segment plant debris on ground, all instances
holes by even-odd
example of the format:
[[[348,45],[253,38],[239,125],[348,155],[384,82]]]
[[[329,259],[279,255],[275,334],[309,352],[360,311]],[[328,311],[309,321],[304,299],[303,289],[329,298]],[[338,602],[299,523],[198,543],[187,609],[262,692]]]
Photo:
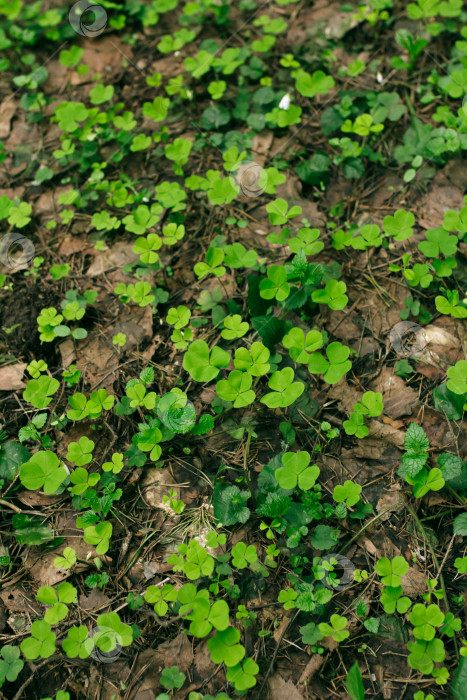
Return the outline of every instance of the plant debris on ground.
[[[461,0],[368,0],[343,3],[326,0],[77,0],[0,1],[0,698],[133,700],[334,699],[467,700],[467,436],[464,412],[467,407],[467,160],[467,9]]]

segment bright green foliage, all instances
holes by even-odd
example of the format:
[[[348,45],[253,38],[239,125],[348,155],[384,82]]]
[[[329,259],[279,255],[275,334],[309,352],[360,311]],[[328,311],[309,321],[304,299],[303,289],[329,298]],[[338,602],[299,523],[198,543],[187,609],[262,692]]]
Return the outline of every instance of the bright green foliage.
[[[105,472],[112,472],[113,474],[117,474],[121,472],[123,468],[123,453],[114,453],[111,458],[111,462],[106,462],[102,464],[102,470]]]
[[[206,342],[202,340],[197,340],[191,344],[184,356],[183,363],[183,367],[195,381],[202,382],[207,382],[217,377],[220,367],[227,367],[230,361],[230,354],[216,346],[210,351]]]
[[[10,645],[4,645],[0,652],[0,687],[2,687],[4,681],[14,682],[24,667],[24,662],[19,658],[20,654],[20,650],[18,647]]]
[[[31,377],[35,379],[39,378],[41,373],[46,371],[48,367],[47,363],[42,360],[37,361],[33,360],[26,368]]]
[[[414,626],[413,633],[416,639],[429,642],[434,638],[436,631],[435,627],[440,627],[443,623],[445,618],[444,614],[440,609],[438,605],[434,604],[426,606],[422,604],[415,604],[412,609],[409,616],[410,621]]]
[[[312,353],[309,359],[308,368],[311,374],[323,374],[324,381],[330,384],[336,384],[351,368],[352,364],[348,359],[350,352],[349,348],[336,341],[328,345],[326,349],[326,354],[327,358],[320,353]]]
[[[71,442],[68,447],[66,459],[72,462],[77,466],[82,466],[92,461],[92,451],[95,445],[93,441],[82,435],[78,442]]]
[[[428,458],[429,441],[422,427],[415,423],[411,423],[408,428],[404,440],[404,446],[406,451],[402,457],[402,466],[399,475],[403,471],[402,476],[407,477],[414,478],[424,466]]]
[[[294,206],[289,210],[286,200],[279,198],[266,205],[266,211],[268,211],[270,223],[274,225],[282,225],[287,223],[289,219],[293,218],[302,213],[302,208],[299,206]]]
[[[346,682],[346,689],[350,696],[351,700],[364,700],[365,696],[365,692],[360,670],[357,661],[351,667],[347,675]]]
[[[270,408],[284,408],[290,405],[300,397],[305,388],[303,382],[293,382],[294,376],[294,372],[290,367],[285,367],[284,369],[274,372],[269,379],[268,385],[273,391],[263,396],[260,401],[265,404]]]
[[[303,363],[308,363],[311,353],[323,346],[323,338],[322,333],[316,330],[311,330],[305,335],[304,331],[300,328],[296,327],[291,329],[288,333],[282,340],[282,344],[289,350],[290,357],[296,362]]]
[[[432,468],[429,472],[423,467],[413,478],[406,474],[406,481],[410,484],[414,486],[414,494],[415,498],[420,498],[430,491],[438,491],[444,487],[445,483],[441,470],[437,468]]]
[[[451,256],[456,254],[458,240],[456,236],[451,236],[446,230],[441,227],[434,229],[430,229],[426,231],[426,241],[419,242],[418,247],[421,252],[428,257],[433,258],[438,258],[442,254],[446,256]]]
[[[56,636],[51,630],[50,624],[43,620],[32,622],[30,631],[32,635],[24,639],[20,646],[22,652],[26,659],[31,660],[39,658],[49,658],[55,651],[55,642]]]
[[[247,333],[249,329],[249,325],[247,322],[243,322],[242,318],[239,314],[235,314],[235,315],[224,318],[224,325],[225,327],[221,334],[223,338],[227,340],[231,340],[243,337]]]
[[[239,370],[245,370],[254,377],[259,377],[269,372],[270,366],[268,362],[270,355],[269,349],[259,342],[254,342],[249,349],[241,347],[235,351],[234,365]]]
[[[229,609],[225,600],[217,600],[211,605],[209,597],[209,592],[205,589],[197,591],[195,584],[185,584],[178,592],[178,600],[182,605],[178,613],[190,621],[189,633],[194,636],[199,638],[207,636],[211,631],[213,627],[217,630],[223,631],[228,628],[229,620]]]
[[[448,381],[447,382],[447,388],[456,394],[467,394],[467,360],[461,360],[447,370]]]
[[[234,243],[231,245],[227,245],[224,249],[225,256],[224,260],[224,264],[234,269],[243,268],[241,267],[248,268],[254,267],[257,261],[258,253],[253,250],[246,250],[242,244],[238,243]]]
[[[432,673],[434,666],[434,662],[438,663],[445,659],[445,651],[443,642],[439,639],[433,639],[427,642],[419,640],[412,642],[408,642],[407,648],[410,653],[407,660],[410,667],[425,674]]]
[[[217,277],[222,276],[226,270],[221,264],[224,259],[224,253],[223,249],[210,247],[206,253],[206,262],[199,262],[194,267],[194,271],[198,278],[200,279],[209,274],[213,274]]]
[[[401,614],[405,614],[411,606],[412,602],[407,596],[402,596],[403,590],[401,586],[392,587],[386,586],[380,597],[380,601],[384,609],[387,614],[392,614],[396,611]]]
[[[67,476],[67,472],[65,468],[61,466],[58,458],[52,451],[37,451],[30,460],[21,466],[20,471],[20,480],[22,484],[26,489],[31,490],[43,489],[45,494],[51,494],[55,493]]]
[[[174,326],[175,329],[180,329],[185,327],[189,322],[191,317],[191,313],[187,307],[183,306],[179,306],[176,308],[170,308],[166,318],[166,322]]]
[[[344,617],[337,614],[332,614],[330,620],[331,624],[325,623],[319,623],[319,629],[324,636],[331,636],[337,643],[349,637],[349,631],[345,629],[347,625],[347,618]]]
[[[259,289],[261,297],[268,300],[277,299],[277,301],[283,301],[290,295],[290,286],[287,282],[287,273],[284,266],[276,265],[271,265],[267,271],[267,279],[261,280]]]
[[[160,679],[160,683],[169,691],[175,688],[180,688],[183,686],[186,677],[184,673],[180,672],[177,666],[173,666],[168,668],[167,667],[163,669]]]
[[[456,318],[467,318],[467,308],[464,306],[459,304],[459,293],[456,289],[451,291],[446,291],[447,297],[439,295],[435,297],[436,310],[445,315],[450,315]]]
[[[62,646],[63,650],[69,658],[77,658],[84,659],[89,657],[93,647],[92,640],[89,639],[88,634],[88,629],[84,625],[77,627],[73,627],[68,630],[67,638],[63,640]]]
[[[39,589],[36,596],[37,600],[47,605],[52,606],[45,612],[44,620],[50,624],[56,624],[66,617],[68,613],[68,605],[77,601],[77,589],[68,582],[62,582],[55,588],[48,586],[44,586]]]
[[[240,633],[238,629],[229,627],[222,631],[217,631],[215,637],[210,638],[207,643],[213,663],[217,664],[224,663],[228,667],[236,666],[241,662],[245,655],[245,649],[242,645],[238,643],[240,639]]]
[[[221,380],[217,382],[216,390],[219,397],[227,401],[232,401],[234,408],[242,408],[249,405],[255,401],[255,392],[251,389],[252,383],[252,375],[247,372],[242,372],[237,369],[229,373],[227,380]]]
[[[336,485],[334,488],[333,497],[336,502],[340,503],[344,502],[349,507],[356,505],[360,498],[362,487],[350,480],[346,480],[343,485]]]
[[[73,485],[70,492],[74,495],[81,495],[89,488],[91,488],[97,484],[100,479],[100,475],[95,473],[90,475],[84,467],[79,467],[70,474],[70,481]]]
[[[312,291],[312,298],[313,302],[327,304],[331,310],[342,310],[347,305],[348,299],[345,293],[347,288],[345,282],[332,279],[327,282],[327,283],[324,289]]]
[[[232,683],[237,691],[242,692],[248,690],[256,685],[256,678],[255,678],[259,671],[259,667],[251,658],[247,658],[242,662],[232,667],[228,668],[226,676],[227,680]]]
[[[28,402],[36,408],[42,409],[48,406],[52,400],[52,396],[57,392],[60,384],[58,380],[52,377],[46,375],[42,375],[37,379],[33,379],[29,380],[23,393],[23,399]]]
[[[149,586],[144,596],[146,602],[154,605],[154,611],[162,618],[167,612],[169,607],[169,603],[175,602],[177,599],[177,591],[171,584],[167,584],[162,587],[153,585]]]
[[[317,240],[320,235],[319,229],[303,228],[299,230],[297,237],[290,237],[287,242],[291,251],[296,254],[302,249],[306,256],[315,255],[324,249],[324,242]]]
[[[70,547],[66,547],[63,551],[61,556],[59,556],[54,559],[54,565],[58,568],[68,569],[72,567],[76,563],[77,559],[75,550]]]
[[[376,573],[380,576],[383,584],[390,587],[399,587],[401,582],[401,577],[407,573],[409,569],[409,565],[405,559],[399,555],[390,560],[385,557],[382,558],[377,561],[375,568]]]
[[[133,302],[141,307],[147,306],[154,301],[155,297],[151,292],[151,286],[149,282],[138,282],[135,284],[126,285],[123,283],[118,284],[114,289],[115,294],[119,295],[119,300],[125,303]]]
[[[130,400],[130,406],[133,407],[141,406],[148,410],[154,409],[157,400],[157,396],[155,392],[148,392],[144,384],[138,382],[127,387],[126,392],[127,395]]]
[[[246,504],[250,497],[249,491],[241,491],[237,485],[223,486],[219,486],[214,489],[213,505],[215,518],[223,525],[227,526],[239,523],[246,523],[250,515],[250,511]]]
[[[84,528],[84,533],[83,537],[85,542],[94,546],[98,554],[104,554],[109,550],[110,540],[112,533],[112,524],[108,522],[101,522],[94,526],[89,526]]]
[[[172,565],[174,571],[183,571],[186,576],[191,580],[195,580],[203,576],[210,576],[214,569],[214,559],[207,553],[206,549],[199,544],[196,540],[190,540],[189,544],[182,543],[178,547],[178,554],[173,554],[167,559],[168,563]]]
[[[240,569],[244,569],[250,564],[256,561],[258,557],[256,550],[256,548],[252,545],[247,546],[244,542],[238,542],[232,549],[232,565]]]
[[[284,589],[279,592],[278,602],[283,603],[283,609],[287,610],[295,608],[295,602],[299,594],[292,588],[287,588],[289,589]]]
[[[308,490],[313,487],[320,473],[319,468],[315,465],[309,466],[311,458],[308,452],[303,451],[299,452],[290,452],[283,454],[281,459],[283,466],[275,471],[275,476],[280,486],[285,489],[294,489],[298,486],[301,490]]]
[[[311,98],[317,95],[323,95],[328,93],[334,86],[334,81],[332,76],[327,75],[320,70],[316,71],[312,74],[310,74],[300,68],[292,74],[295,79],[295,88],[302,96]]]
[[[162,242],[161,238],[157,234],[151,233],[146,236],[140,236],[133,246],[132,251],[139,255],[141,262],[150,265],[156,263],[159,259],[159,254],[156,252],[161,248]]]

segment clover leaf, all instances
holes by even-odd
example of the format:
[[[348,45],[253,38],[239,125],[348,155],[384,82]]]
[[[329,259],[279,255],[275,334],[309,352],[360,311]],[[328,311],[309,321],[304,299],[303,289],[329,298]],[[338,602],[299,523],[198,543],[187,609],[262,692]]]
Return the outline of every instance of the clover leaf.
[[[233,408],[241,408],[250,405],[256,399],[255,392],[251,389],[252,381],[252,375],[247,372],[242,372],[238,369],[230,372],[227,380],[221,380],[217,382],[216,390],[219,397],[227,401],[233,401]]]
[[[224,325],[225,327],[221,334],[223,338],[227,340],[231,340],[242,337],[247,333],[249,329],[249,325],[247,322],[243,322],[242,317],[238,314],[234,314],[236,315],[229,316],[224,319]]]
[[[311,353],[323,346],[323,337],[322,333],[316,330],[311,330],[305,335],[304,331],[300,328],[296,327],[291,329],[282,339],[282,343],[289,351],[290,356],[295,362],[304,363],[308,363]]]
[[[337,643],[349,637],[350,633],[349,631],[345,629],[347,625],[347,618],[334,613],[330,618],[330,624],[326,623],[320,623],[319,626],[320,632],[325,636],[331,636]]]
[[[0,652],[0,688],[4,681],[14,682],[24,667],[24,663],[20,658],[20,650],[18,647],[10,645],[4,645]]]
[[[416,639],[430,642],[434,638],[436,630],[435,629],[443,624],[445,617],[444,613],[440,609],[438,605],[434,604],[426,606],[422,604],[415,604],[409,616],[410,621],[414,626],[413,632]]]
[[[39,657],[44,658],[48,658],[54,654],[55,650],[55,642],[56,636],[51,630],[50,624],[43,620],[32,622],[30,630],[31,636],[24,639],[20,646],[22,652],[26,659],[33,660]]]
[[[202,382],[208,382],[218,376],[220,367],[227,367],[230,361],[230,354],[216,346],[210,351],[207,343],[203,340],[196,340],[190,346],[184,356],[183,363],[183,367],[195,381]]]
[[[66,459],[72,462],[77,466],[82,466],[92,461],[92,450],[94,449],[95,443],[85,436],[82,436],[78,442],[71,442],[68,447]]]
[[[285,367],[284,369],[274,372],[269,379],[268,385],[273,391],[263,396],[260,401],[265,404],[270,408],[286,407],[290,405],[300,397],[305,388],[303,382],[293,382],[294,377],[294,373],[293,369],[289,367]]]
[[[323,374],[324,381],[330,384],[336,384],[351,368],[352,364],[348,359],[350,352],[349,348],[336,341],[328,345],[326,349],[327,359],[320,353],[312,353],[309,358],[308,367],[311,374]]]
[[[20,467],[20,480],[23,486],[29,490],[36,490],[42,488],[45,494],[54,494],[67,476],[67,472],[65,468],[61,466],[58,458],[52,451],[39,451],[34,454],[31,459]]]
[[[404,210],[397,210],[393,216],[389,215],[385,216],[383,222],[383,226],[384,232],[388,235],[393,236],[395,241],[405,241],[413,235],[413,227],[415,220],[414,214],[412,212],[408,212]]]
[[[256,678],[255,678],[259,671],[259,667],[252,658],[248,658],[233,667],[228,668],[226,676],[227,680],[234,685],[235,690],[242,692],[254,687],[256,683]]]
[[[316,303],[324,303],[328,305],[331,310],[340,310],[344,309],[348,302],[348,298],[345,293],[347,288],[345,282],[331,279],[326,284],[324,289],[316,290],[312,291],[312,301]]]
[[[270,365],[268,362],[270,355],[269,349],[260,342],[254,342],[249,349],[245,348],[239,348],[235,351],[234,366],[239,370],[245,370],[254,377],[258,377],[267,373],[270,369]]]
[[[43,375],[38,378],[29,380],[23,393],[23,399],[33,405],[35,408],[42,409],[48,406],[52,400],[52,397],[58,389],[60,384],[58,380],[52,377]]]
[[[271,265],[267,271],[267,279],[261,280],[259,287],[261,297],[268,300],[275,299],[278,301],[283,301],[290,295],[290,286],[287,282],[287,272],[284,266],[276,265]]]
[[[285,453],[281,459],[283,466],[278,468],[275,472],[275,476],[281,488],[288,490],[294,488],[298,485],[301,490],[310,490],[314,485],[320,473],[319,469],[316,465],[308,466],[311,459],[308,452],[302,451],[300,452],[293,452]]]
[[[237,666],[241,662],[245,655],[245,649],[242,645],[238,643],[240,639],[240,632],[237,628],[228,627],[227,629],[216,632],[216,636],[208,640],[207,644],[213,663],[217,664],[224,663],[228,667]]]
[[[345,502],[348,507],[352,507],[359,501],[362,488],[359,484],[357,484],[350,480],[346,480],[343,485],[336,485],[334,489],[333,496],[334,500],[339,503]]]
[[[467,360],[460,360],[453,366],[448,369],[446,373],[448,378],[447,384],[447,388],[456,394],[467,394]]]
[[[420,498],[430,491],[437,491],[443,488],[445,484],[445,481],[441,470],[437,468],[432,468],[429,472],[423,467],[413,478],[407,474],[405,478],[408,483],[414,486],[414,494],[415,498]]]
[[[401,556],[397,556],[390,560],[385,557],[382,558],[377,561],[375,568],[376,573],[380,576],[383,584],[395,588],[400,586],[402,576],[406,574],[409,569],[409,565],[405,559]]]

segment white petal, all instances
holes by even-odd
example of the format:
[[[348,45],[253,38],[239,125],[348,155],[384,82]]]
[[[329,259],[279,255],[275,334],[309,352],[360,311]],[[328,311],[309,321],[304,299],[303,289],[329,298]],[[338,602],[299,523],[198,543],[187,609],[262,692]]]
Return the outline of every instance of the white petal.
[[[281,109],[288,110],[290,106],[290,98],[289,94],[285,94],[282,98],[279,104],[279,108]]]

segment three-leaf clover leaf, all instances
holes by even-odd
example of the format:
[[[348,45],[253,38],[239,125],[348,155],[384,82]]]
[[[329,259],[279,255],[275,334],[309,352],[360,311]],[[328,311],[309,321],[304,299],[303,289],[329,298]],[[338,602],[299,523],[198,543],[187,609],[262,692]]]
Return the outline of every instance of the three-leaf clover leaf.
[[[55,651],[55,642],[56,636],[51,630],[50,624],[43,620],[32,622],[30,631],[32,636],[25,638],[20,646],[23,654],[27,659],[33,660],[39,657],[44,658],[49,658]]]
[[[67,476],[67,472],[65,468],[61,466],[58,457],[51,451],[37,451],[31,458],[31,459],[20,467],[20,479],[23,486],[29,490],[34,490],[42,488],[45,494],[54,494]]]
[[[230,361],[230,354],[216,346],[210,352],[208,344],[203,340],[196,340],[190,346],[184,356],[183,363],[183,367],[195,381],[202,382],[208,382],[218,376],[220,367],[227,367]]]
[[[342,641],[351,635],[349,631],[345,629],[347,625],[347,618],[344,617],[334,613],[330,618],[330,624],[326,623],[319,623],[319,629],[324,636],[332,636],[335,641],[338,642]]]
[[[347,288],[345,282],[332,279],[327,282],[325,289],[315,290],[312,293],[312,301],[316,303],[324,303],[328,305],[331,310],[340,310],[344,309],[348,302],[348,298],[345,292]]]
[[[271,265],[267,271],[267,278],[261,280],[259,287],[261,297],[268,300],[275,299],[278,301],[283,301],[290,295],[290,286],[287,282],[287,272],[285,267],[280,265]]]
[[[339,503],[345,502],[348,507],[352,507],[359,501],[362,488],[360,485],[350,480],[346,480],[343,485],[336,485],[334,489],[333,496],[334,500]]]
[[[242,645],[238,643],[240,639],[240,631],[235,628],[230,627],[221,631],[217,631],[215,637],[209,639],[207,643],[213,663],[217,664],[224,663],[228,667],[236,666],[241,662],[245,655],[245,649]]]
[[[327,359],[320,353],[312,353],[309,358],[308,367],[311,374],[323,374],[323,380],[329,384],[336,384],[351,368],[352,364],[348,359],[350,352],[349,348],[336,341],[327,346],[326,351]]]
[[[234,408],[241,408],[249,405],[255,401],[255,392],[251,389],[252,381],[252,375],[247,372],[243,372],[239,370],[235,370],[230,372],[227,380],[221,380],[217,382],[216,390],[219,397],[227,401],[232,401]]]
[[[268,361],[270,356],[270,350],[260,342],[254,342],[249,349],[240,347],[235,351],[234,366],[239,370],[245,370],[254,377],[258,377],[267,373],[270,369],[270,365]]]
[[[269,379],[268,385],[273,391],[263,396],[260,401],[265,404],[270,408],[286,407],[290,405],[300,397],[305,388],[303,382],[293,382],[294,377],[294,373],[293,369],[289,367],[285,367],[284,369],[274,372]]]
[[[95,443],[85,436],[82,436],[78,442],[71,442],[68,447],[66,459],[72,462],[77,466],[82,466],[92,461],[92,450],[94,449]]]
[[[4,645],[0,652],[0,687],[5,679],[10,682],[14,682],[17,678],[24,666],[23,660],[19,658],[20,656],[20,648],[12,645]]]
[[[405,575],[409,569],[409,565],[405,559],[401,556],[397,556],[390,560],[385,557],[382,558],[377,561],[375,568],[376,573],[380,576],[383,584],[395,588],[400,586],[401,581],[401,577]]]
[[[281,459],[283,466],[279,468],[275,471],[275,476],[281,488],[288,489],[292,489],[297,486],[303,490],[308,490],[313,487],[320,473],[320,471],[317,465],[308,466],[311,459],[309,453],[305,451],[299,452],[289,452],[284,454]]]
[[[23,399],[27,401],[35,407],[35,408],[42,409],[48,406],[52,400],[52,397],[58,389],[60,384],[58,380],[52,377],[43,375],[38,378],[29,380],[23,393]]]
[[[416,639],[427,641],[431,641],[434,637],[436,632],[435,628],[441,626],[444,621],[445,616],[437,604],[433,604],[426,606],[422,604],[415,604],[412,609],[409,616],[410,621],[414,626],[413,632]]]

